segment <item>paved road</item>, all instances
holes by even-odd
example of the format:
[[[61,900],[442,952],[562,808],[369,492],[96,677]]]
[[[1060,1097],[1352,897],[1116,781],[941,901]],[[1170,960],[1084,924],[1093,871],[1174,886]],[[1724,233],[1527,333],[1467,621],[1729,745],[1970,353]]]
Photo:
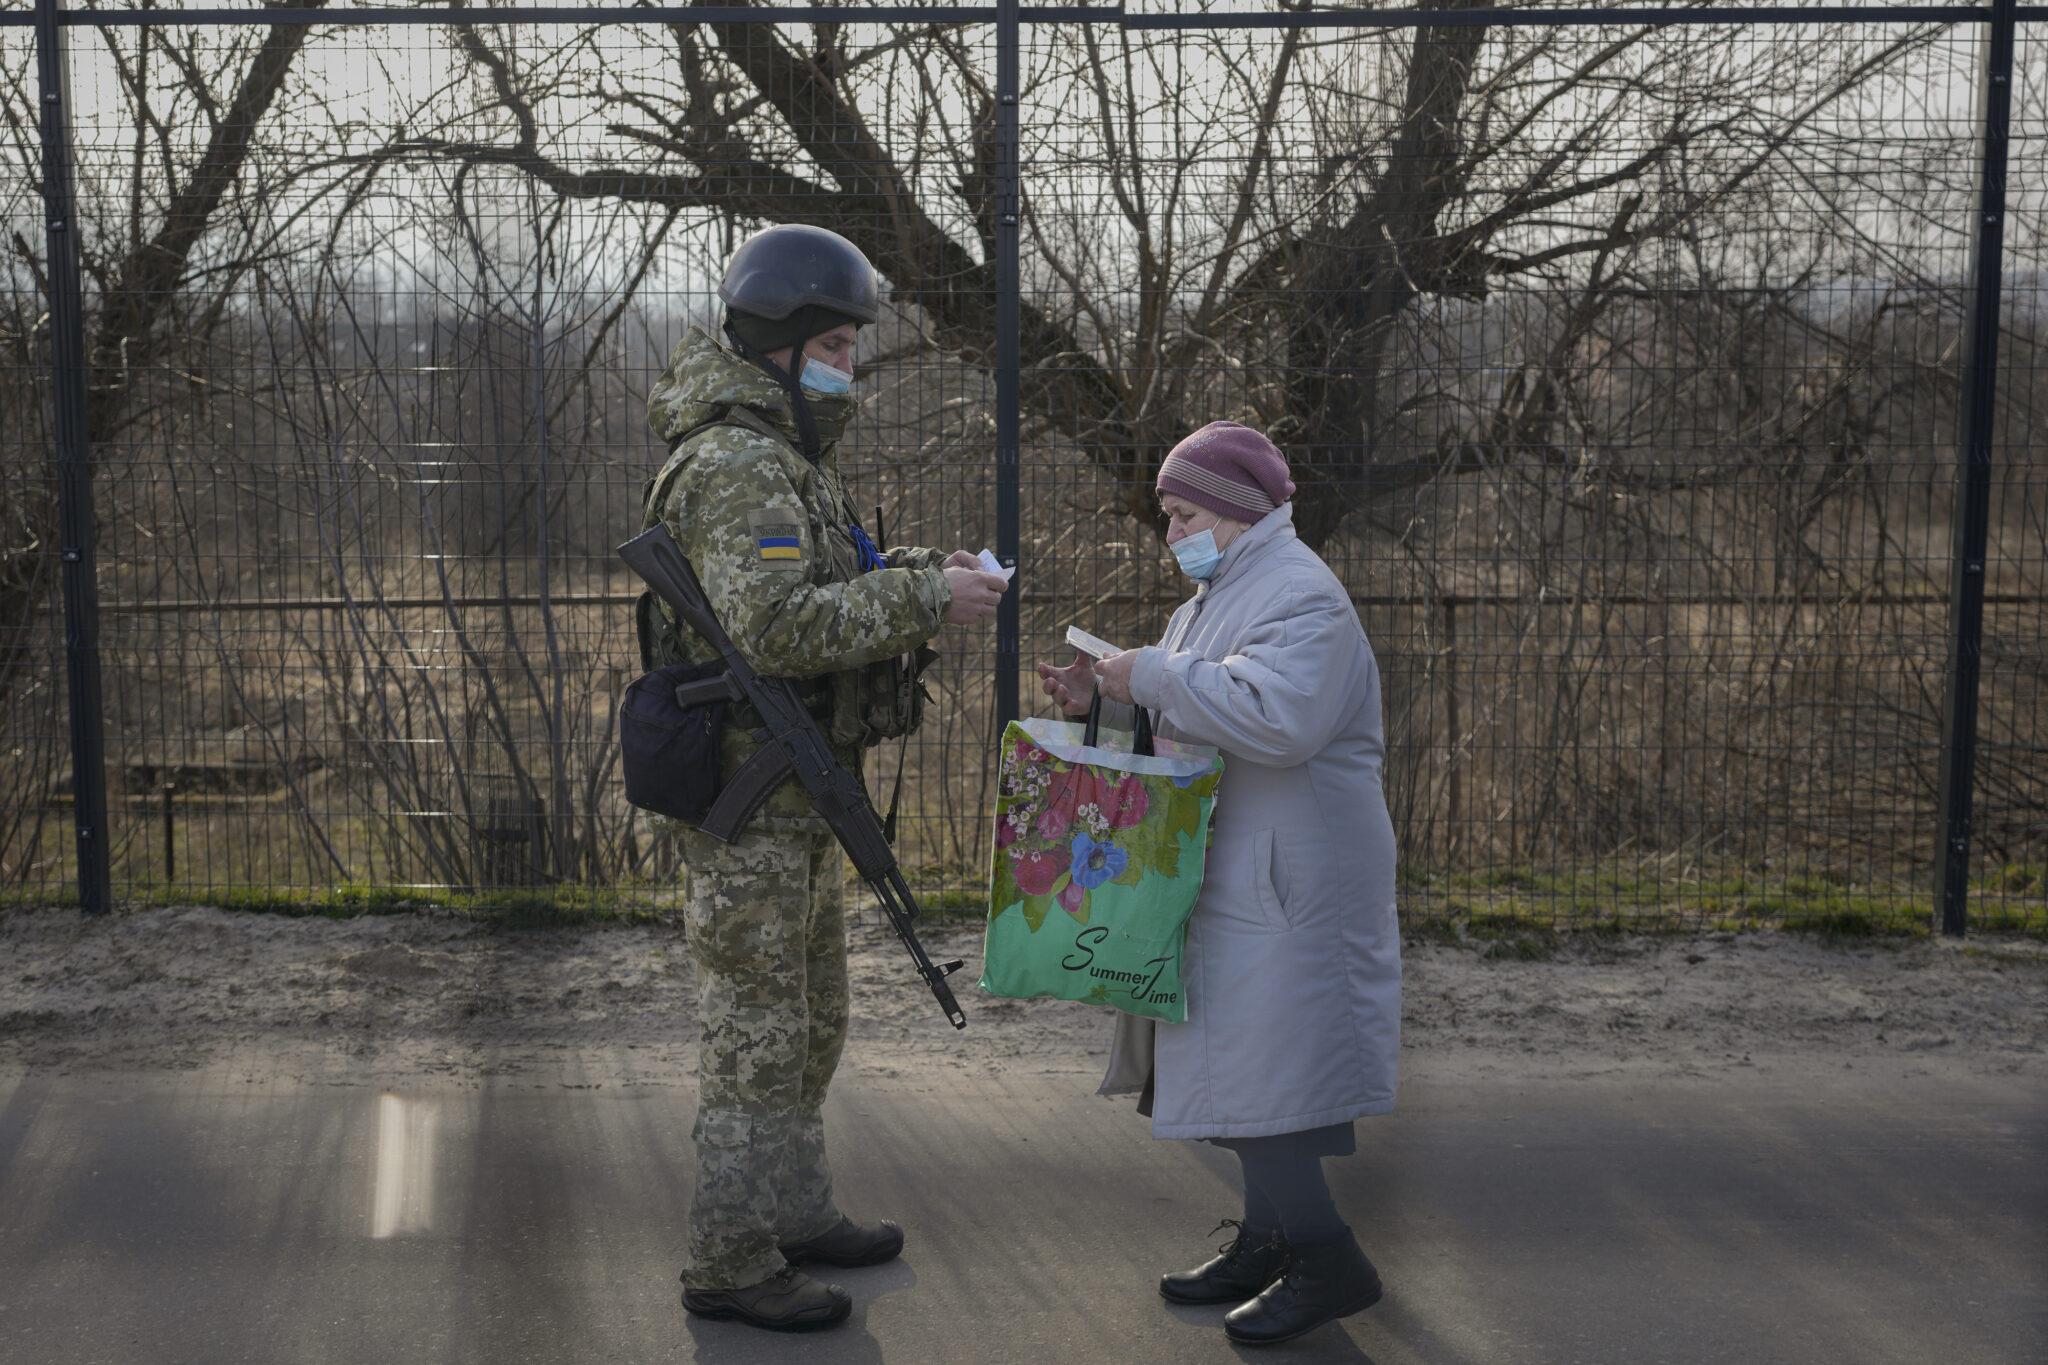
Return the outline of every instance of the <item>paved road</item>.
[[[1410,1082],[1398,1115],[1364,1125],[1360,1155],[1331,1165],[1339,1199],[1390,1286],[1380,1307],[1285,1349],[1241,1353],[1221,1338],[1219,1310],[1169,1310],[1151,1288],[1158,1271],[1200,1258],[1207,1229],[1233,1207],[1232,1159],[1203,1145],[1152,1142],[1125,1104],[1095,1098],[1070,1077],[846,1082],[834,1099],[836,1152],[847,1207],[903,1221],[911,1244],[902,1262],[838,1275],[860,1303],[846,1329],[794,1338],[690,1319],[677,1307],[674,1270],[687,1194],[689,1090],[633,1083],[617,1066],[596,1090],[570,1074],[384,1095],[362,1076],[243,1084],[218,1071],[136,1077],[0,1077],[0,1362],[386,1363],[391,1362],[964,1362],[1207,1362],[1237,1358],[1361,1362],[1789,1362],[1941,1365],[2048,1360],[2048,1098],[1982,1079],[1634,1083],[1598,1078],[1530,1087]]]

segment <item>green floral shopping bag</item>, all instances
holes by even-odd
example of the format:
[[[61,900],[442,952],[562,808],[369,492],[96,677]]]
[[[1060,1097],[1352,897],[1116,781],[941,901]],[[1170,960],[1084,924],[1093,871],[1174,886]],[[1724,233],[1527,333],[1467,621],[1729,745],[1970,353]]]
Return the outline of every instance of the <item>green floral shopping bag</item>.
[[[1005,997],[1049,996],[1109,1005],[1129,1013],[1178,1023],[1186,1018],[1186,994],[1179,971],[1185,926],[1201,890],[1215,791],[1223,766],[1219,750],[1105,730],[1089,745],[1087,728],[1080,723],[1031,719],[1010,723],[1003,737],[982,990]]]

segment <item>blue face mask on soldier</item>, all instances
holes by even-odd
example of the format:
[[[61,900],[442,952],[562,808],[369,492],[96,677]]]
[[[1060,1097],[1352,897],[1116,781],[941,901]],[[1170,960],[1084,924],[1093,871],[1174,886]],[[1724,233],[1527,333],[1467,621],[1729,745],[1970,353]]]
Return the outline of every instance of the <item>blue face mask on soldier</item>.
[[[1223,554],[1216,546],[1213,529],[1206,529],[1185,537],[1171,546],[1183,572],[1193,579],[1205,582],[1212,576]]]
[[[844,394],[850,391],[854,377],[851,373],[838,370],[822,361],[807,355],[800,376],[803,387],[816,393],[827,396]]]

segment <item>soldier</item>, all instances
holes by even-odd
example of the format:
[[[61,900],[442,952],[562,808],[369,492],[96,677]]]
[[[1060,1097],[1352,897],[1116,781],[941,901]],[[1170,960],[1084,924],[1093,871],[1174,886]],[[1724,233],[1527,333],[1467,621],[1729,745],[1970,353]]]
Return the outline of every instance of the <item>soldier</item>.
[[[759,672],[809,680],[808,702],[842,762],[858,774],[863,749],[916,728],[925,698],[918,676],[935,656],[926,643],[945,626],[977,623],[995,610],[1005,580],[979,570],[975,554],[908,548],[879,552],[863,529],[838,475],[833,451],[858,402],[851,394],[857,328],[878,319],[877,278],[863,254],[842,236],[813,226],[781,225],[752,236],[733,255],[718,292],[727,309],[721,340],[696,327],[676,347],[650,395],[650,425],[671,453],[646,492],[645,527],[660,519],[692,562],[720,622]],[[893,1222],[855,1223],[836,1206],[819,1112],[845,1040],[849,1004],[840,847],[795,779],[778,788],[734,845],[670,821],[689,870],[683,918],[699,984],[700,1100],[693,1135],[698,1164],[682,1299],[689,1312],[788,1331],[831,1325],[848,1317],[852,1300],[841,1287],[806,1277],[796,1265],[863,1266],[894,1258],[904,1238]],[[646,625],[657,664],[712,661],[711,647],[660,608]],[[721,769],[728,779],[758,747],[751,707],[732,704],[721,740]]]

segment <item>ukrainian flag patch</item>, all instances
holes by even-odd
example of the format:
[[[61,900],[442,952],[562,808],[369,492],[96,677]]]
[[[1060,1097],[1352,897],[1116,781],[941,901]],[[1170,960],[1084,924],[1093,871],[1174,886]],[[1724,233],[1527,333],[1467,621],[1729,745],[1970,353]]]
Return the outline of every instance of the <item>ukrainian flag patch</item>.
[[[801,524],[786,509],[762,509],[748,513],[749,528],[760,561],[778,566],[800,566],[805,558]]]

